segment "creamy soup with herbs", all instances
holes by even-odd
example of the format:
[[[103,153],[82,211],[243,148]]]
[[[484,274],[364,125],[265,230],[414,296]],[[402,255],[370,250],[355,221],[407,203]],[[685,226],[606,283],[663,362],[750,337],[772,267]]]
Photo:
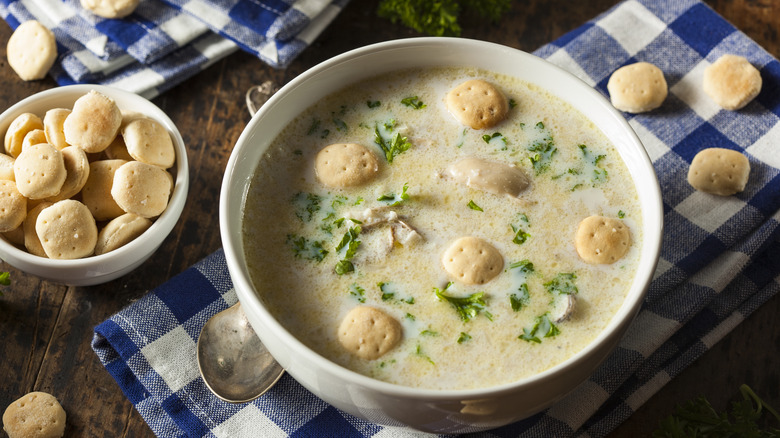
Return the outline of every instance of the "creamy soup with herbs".
[[[616,149],[586,116],[542,89],[518,79],[476,69],[444,68],[398,72],[356,84],[315,103],[280,132],[258,165],[246,196],[243,218],[244,247],[252,279],[263,302],[286,329],[317,353],[351,370],[384,381],[412,387],[466,389],[500,385],[540,373],[581,351],[604,329],[622,303],[634,277],[642,241],[641,214],[636,188]]]

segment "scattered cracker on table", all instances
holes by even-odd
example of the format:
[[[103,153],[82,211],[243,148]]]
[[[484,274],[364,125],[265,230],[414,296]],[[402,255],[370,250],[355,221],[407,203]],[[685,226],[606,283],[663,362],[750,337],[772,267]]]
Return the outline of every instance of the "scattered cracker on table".
[[[3,415],[3,428],[10,438],[58,438],[63,436],[66,424],[66,413],[55,397],[48,393],[35,391],[25,395],[11,403],[6,409]]]
[[[508,101],[501,91],[492,84],[486,81],[478,79],[473,79],[462,83],[453,88],[446,96],[445,101],[448,111],[461,123],[474,129],[485,129],[493,127],[505,119],[509,109]]]
[[[668,93],[667,83],[661,70],[656,66],[647,62],[639,62],[618,68],[610,77],[607,86],[611,101],[615,108],[622,111],[632,113],[643,113],[660,107],[666,98]]]
[[[364,184],[375,178],[379,170],[379,163],[374,153],[363,145],[351,143],[337,143],[324,147],[317,155],[315,159],[315,172],[317,177],[324,185],[334,188],[352,187]]]
[[[40,23],[34,20],[30,20],[20,24],[8,40],[7,47],[7,58],[10,66],[22,80],[27,81],[42,79],[48,73],[57,57],[56,39],[53,33]]]
[[[135,10],[140,2],[140,0],[81,0],[80,2],[82,7],[101,17],[112,19],[121,18],[128,16]]]
[[[77,200],[67,199],[55,203],[41,211],[37,218],[35,228],[47,257],[54,259],[73,259],[85,257],[93,254],[97,239],[98,230],[95,220],[87,207]]]
[[[15,118],[8,127],[4,137],[4,145],[6,153],[15,158],[21,153],[24,139],[29,132],[38,129],[43,129],[43,122],[37,115],[30,113],[23,113]]]
[[[13,230],[22,224],[27,214],[27,199],[18,190],[16,183],[10,180],[0,180],[0,232],[5,232]]]
[[[483,284],[491,280],[502,271],[504,263],[503,256],[495,247],[483,239],[471,236],[466,236],[458,239],[451,244],[442,255],[442,263],[446,271],[458,280],[466,284]]]
[[[339,341],[346,350],[362,359],[373,360],[380,357],[392,349],[400,342],[402,335],[402,329],[400,323],[394,318],[381,310],[368,306],[359,306],[352,309],[343,319],[338,332]]]
[[[76,100],[70,113],[66,118],[63,125],[63,129],[67,143],[82,148],[88,153],[102,152],[115,138],[122,122],[122,114],[114,100],[94,90],[90,91]]]
[[[743,108],[760,93],[762,86],[762,79],[759,71],[745,57],[729,54],[725,54],[705,69],[702,86],[705,93],[717,104],[726,110],[737,110]]]
[[[687,179],[690,185],[699,191],[722,196],[729,196],[743,191],[748,181],[750,172],[750,164],[748,158],[740,152],[723,148],[707,148],[696,154],[689,168]]]
[[[152,221],[132,213],[127,213],[114,219],[107,224],[99,231],[97,243],[95,249],[95,255],[100,255],[114,250],[123,246],[138,237],[152,225]]]
[[[575,247],[578,254],[585,262],[593,264],[612,264],[624,256],[630,247],[631,241],[629,229],[622,220],[600,216],[590,216],[580,222],[575,235]]]

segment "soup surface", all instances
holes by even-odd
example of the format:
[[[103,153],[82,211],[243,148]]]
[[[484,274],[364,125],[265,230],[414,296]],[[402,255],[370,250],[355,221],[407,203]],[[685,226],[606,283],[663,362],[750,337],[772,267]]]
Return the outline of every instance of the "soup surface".
[[[585,347],[604,329],[623,301],[636,270],[641,242],[641,213],[634,184],[616,149],[585,116],[540,88],[517,79],[476,69],[444,68],[406,71],[365,81],[316,102],[281,131],[258,165],[247,193],[243,221],[244,246],[251,275],[259,296],[283,326],[307,346],[332,361],[364,375],[406,386],[446,389],[466,389],[500,385],[536,374],[562,362]],[[379,308],[402,324],[401,342],[377,360],[362,359],[343,349],[337,331],[346,313],[358,305]],[[448,112],[444,97],[450,89],[475,77],[493,84],[509,99],[508,117],[493,128],[478,130],[465,127]],[[314,170],[315,157],[320,150],[333,143],[357,143],[369,148],[380,162],[376,178],[361,186],[333,189],[321,184]],[[618,219],[630,229],[631,248],[615,263],[598,265],[585,263],[575,251],[574,238],[579,222],[592,214]],[[444,270],[441,257],[453,241],[465,235],[481,238],[497,249],[504,261],[501,273],[483,284],[464,284]],[[518,196],[498,195],[467,186],[446,172],[450,164],[469,156],[522,169],[531,184]]]

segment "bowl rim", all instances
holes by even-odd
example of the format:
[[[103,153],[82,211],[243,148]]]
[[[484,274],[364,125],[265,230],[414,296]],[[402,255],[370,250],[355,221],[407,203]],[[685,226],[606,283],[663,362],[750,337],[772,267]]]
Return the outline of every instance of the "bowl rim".
[[[76,259],[53,259],[37,256],[17,247],[0,235],[0,259],[22,271],[28,271],[15,263],[21,263],[54,270],[52,277],[56,277],[56,272],[72,269],[84,269],[110,261],[126,257],[126,253],[140,252],[145,255],[144,247],[157,247],[173,229],[179,218],[185,204],[189,186],[189,169],[186,146],[179,130],[166,113],[151,101],[137,94],[109,86],[96,84],[76,84],[55,87],[31,95],[14,104],[0,114],[0,120],[7,120],[9,125],[14,118],[23,113],[32,104],[51,99],[74,100],[93,89],[115,100],[139,102],[141,106],[149,106],[154,114],[139,112],[163,124],[172,137],[177,162],[169,171],[175,169],[176,174],[166,210],[154,219],[151,227],[135,239],[115,250],[99,255],[93,255]],[[4,132],[8,128],[0,121],[0,129]],[[111,272],[102,272],[97,276],[106,276]]]
[[[606,97],[579,78],[546,60],[524,51],[495,43],[464,38],[440,37],[415,37],[380,42],[351,50],[324,61],[300,74],[283,87],[255,114],[238,139],[228,161],[220,193],[220,233],[227,264],[237,295],[243,305],[274,329],[273,335],[282,337],[281,341],[303,357],[346,381],[392,396],[422,398],[430,400],[473,399],[488,396],[492,397],[517,391],[521,387],[532,387],[566,370],[580,365],[617,330],[625,333],[627,327],[635,318],[643,302],[659,258],[663,225],[661,193],[655,172],[648,154],[635,132],[620,112],[614,108]],[[653,179],[643,183],[641,196],[643,231],[655,231],[658,238],[651,240],[649,233],[644,233],[640,259],[634,279],[623,303],[600,333],[583,348],[567,359],[542,372],[515,381],[493,386],[468,389],[436,389],[412,387],[381,381],[350,370],[329,360],[310,349],[284,328],[260,302],[243,261],[243,241],[240,228],[235,231],[228,215],[242,212],[246,186],[242,191],[237,206],[231,199],[231,189],[235,188],[238,180],[247,176],[236,175],[236,167],[242,158],[242,151],[247,148],[253,132],[263,119],[282,99],[304,83],[328,71],[366,56],[375,56],[377,52],[403,50],[419,46],[447,50],[457,45],[459,51],[488,49],[493,53],[507,53],[570,83],[607,114],[617,127],[630,141],[639,171]],[[638,184],[636,176],[631,172],[633,181]],[[565,101],[571,102],[560,95],[552,93]],[[621,152],[621,158],[630,166]],[[647,202],[642,201],[643,196],[648,198]],[[480,69],[491,70],[478,65]]]

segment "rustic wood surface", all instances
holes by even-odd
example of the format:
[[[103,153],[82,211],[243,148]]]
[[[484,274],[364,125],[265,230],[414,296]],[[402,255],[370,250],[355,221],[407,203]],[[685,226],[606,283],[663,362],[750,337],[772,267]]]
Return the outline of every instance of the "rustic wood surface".
[[[219,189],[227,159],[249,116],[244,104],[244,93],[250,86],[270,79],[282,85],[308,68],[344,51],[371,43],[419,34],[375,16],[377,0],[353,0],[325,32],[286,70],[274,70],[244,52],[235,53],[154,100],[179,127],[187,145],[191,176],[190,192],[181,220],[157,252],[135,272],[107,284],[90,287],[69,287],[41,280],[0,262],[0,269],[11,271],[12,285],[2,289],[0,300],[0,409],[29,391],[40,390],[56,395],[68,413],[66,436],[149,437],[153,434],[97,359],[90,346],[94,326],[220,247],[216,209]],[[647,402],[633,416],[614,431],[612,436],[647,436],[676,404],[703,394],[720,410],[738,395],[738,385],[748,383],[773,406],[780,409],[780,295],[771,300]],[[530,51],[574,28],[609,8],[618,1],[527,0],[515,2],[513,9],[496,27],[466,18],[463,37],[487,40]],[[775,56],[780,56],[780,2],[772,0],[707,0],[709,5]],[[57,86],[51,79],[26,83],[18,79],[6,62],[5,43],[12,32],[6,24],[0,26],[0,111],[34,93]]]

